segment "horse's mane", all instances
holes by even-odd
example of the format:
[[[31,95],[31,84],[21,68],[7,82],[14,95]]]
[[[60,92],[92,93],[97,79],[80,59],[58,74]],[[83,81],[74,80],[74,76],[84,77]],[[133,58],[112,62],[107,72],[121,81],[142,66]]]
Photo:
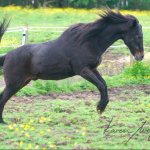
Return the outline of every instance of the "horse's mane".
[[[137,18],[131,15],[123,15],[118,11],[120,10],[116,10],[116,12],[112,11],[111,9],[107,7],[101,12],[103,13],[97,14],[102,18],[100,18],[93,22],[87,23],[80,23],[72,25],[65,31],[68,35],[70,39],[70,42],[76,43],[77,41],[81,44],[82,44],[90,39],[94,36],[105,30],[110,24],[116,24],[127,23],[125,24],[130,25],[134,22],[132,21],[135,20],[138,22]]]

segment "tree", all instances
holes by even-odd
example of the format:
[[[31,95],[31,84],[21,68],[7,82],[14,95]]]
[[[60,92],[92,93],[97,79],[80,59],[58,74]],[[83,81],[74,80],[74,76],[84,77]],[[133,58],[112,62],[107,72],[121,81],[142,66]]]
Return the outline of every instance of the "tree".
[[[33,6],[34,8],[43,7],[45,8],[50,6],[51,5],[52,7],[61,8],[67,7],[82,8],[90,9],[93,8],[98,8],[102,5],[106,6],[106,5],[110,7],[111,8],[120,7],[118,8],[122,9],[137,10],[135,9],[144,10],[150,10],[150,0],[0,0],[0,6],[4,7],[8,5],[12,5],[13,4],[18,6],[22,6],[24,7],[28,5],[29,6]]]
[[[54,0],[36,0],[38,4],[38,7],[41,7],[46,8],[48,4],[53,3],[56,1]]]

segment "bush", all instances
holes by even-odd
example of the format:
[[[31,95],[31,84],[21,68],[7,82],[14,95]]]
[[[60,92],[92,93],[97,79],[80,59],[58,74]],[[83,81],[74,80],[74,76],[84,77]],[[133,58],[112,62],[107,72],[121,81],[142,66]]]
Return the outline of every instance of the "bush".
[[[66,79],[61,81],[45,80],[46,81],[40,80],[34,81],[32,85],[21,89],[16,95],[19,96],[26,95],[28,96],[33,95],[37,95],[55,92],[72,92],[76,90],[82,91],[83,90],[97,90],[96,86],[85,80],[78,81],[74,82],[70,79]],[[104,78],[106,82],[108,87],[112,87],[112,86],[116,87],[124,85],[144,84],[150,84],[150,66],[148,63],[142,62],[135,62],[134,66],[133,67],[129,66],[127,66],[124,70],[122,74],[116,76],[110,77],[106,77]]]
[[[150,65],[148,63],[144,62],[135,62],[133,67],[129,66],[128,66],[124,69],[123,74],[127,77],[142,78],[149,77],[150,75]]]

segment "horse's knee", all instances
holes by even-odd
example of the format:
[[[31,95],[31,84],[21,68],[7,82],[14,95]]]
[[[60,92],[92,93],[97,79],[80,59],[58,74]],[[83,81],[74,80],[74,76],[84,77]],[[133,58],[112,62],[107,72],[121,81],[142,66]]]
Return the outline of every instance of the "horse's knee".
[[[107,90],[107,84],[105,83],[101,83],[103,84],[98,87],[101,91],[103,91]]]
[[[98,85],[97,88],[98,88],[100,92],[104,92],[105,90],[105,86],[103,85]]]

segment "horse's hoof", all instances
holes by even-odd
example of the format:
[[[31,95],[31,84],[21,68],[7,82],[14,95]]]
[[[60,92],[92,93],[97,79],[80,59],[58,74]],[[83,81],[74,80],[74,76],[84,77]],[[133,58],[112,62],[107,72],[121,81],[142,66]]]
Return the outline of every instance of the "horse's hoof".
[[[101,116],[104,111],[106,107],[106,105],[98,104],[97,107],[97,111]]]
[[[9,125],[7,123],[2,120],[1,119],[0,124],[2,124]]]
[[[103,109],[103,111],[97,108],[98,115],[99,113],[101,116],[104,111]]]

